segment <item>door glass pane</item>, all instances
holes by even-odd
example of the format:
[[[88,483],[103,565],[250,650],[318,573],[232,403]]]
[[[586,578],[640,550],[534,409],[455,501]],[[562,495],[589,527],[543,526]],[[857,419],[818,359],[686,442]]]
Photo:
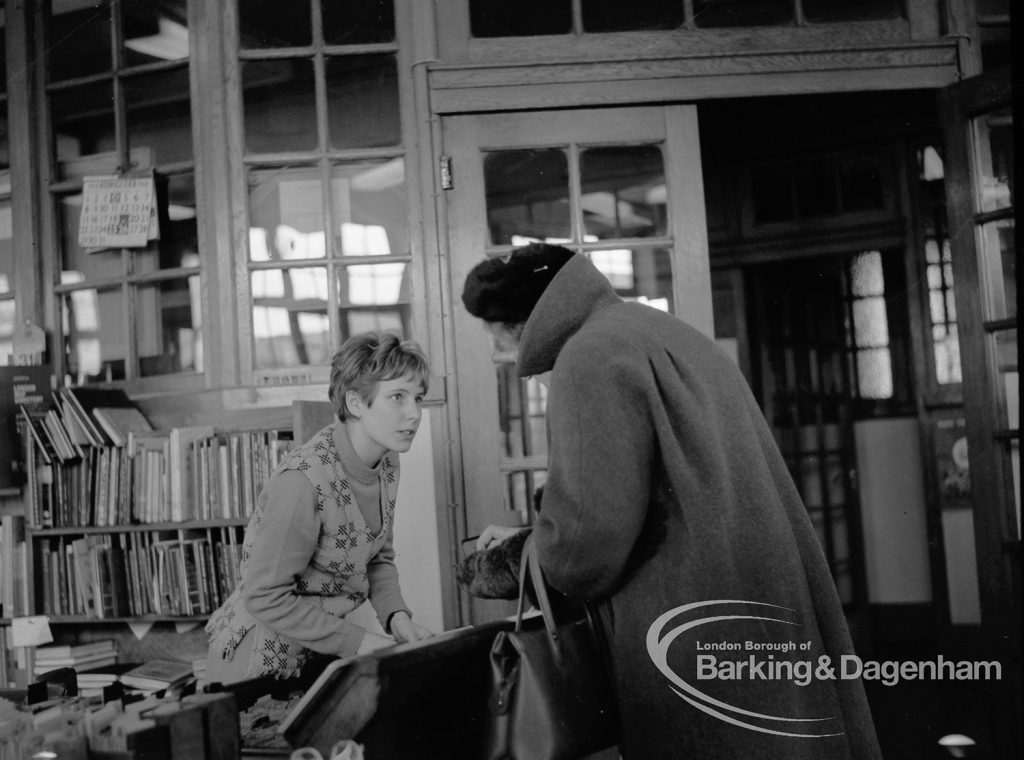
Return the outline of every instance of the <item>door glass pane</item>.
[[[520,0],[514,3],[500,2],[493,0],[469,0],[471,31],[473,37],[531,36],[538,35],[567,34],[572,31],[572,0]]]
[[[193,160],[189,73],[187,67],[140,76],[129,77],[124,79],[129,140],[132,149],[142,146],[151,149],[154,163],[161,164]]]
[[[519,524],[524,525],[532,523],[537,511],[536,504],[539,488],[546,482],[547,474],[546,470],[530,469],[521,470],[506,474],[506,490],[504,502],[509,510],[516,513]]]
[[[662,236],[667,232],[666,189],[662,153],[658,146],[640,146],[591,148],[583,150],[580,155],[581,197],[585,234],[597,239]]]
[[[505,458],[516,458],[547,455],[546,418],[547,388],[535,378],[519,378],[514,364],[503,362],[496,365],[498,388],[501,449]]]
[[[401,141],[399,111],[397,66],[394,54],[347,56],[327,58],[326,77],[329,139],[331,149],[344,149],[398,145]]]
[[[989,319],[1000,319],[1016,316],[1016,253],[1014,245],[1015,229],[1013,219],[1004,219],[983,224],[979,229],[981,255],[987,281],[988,300],[987,311]]]
[[[778,25],[793,23],[793,0],[694,0],[694,19],[697,27],[723,27]]]
[[[802,5],[806,19],[813,22],[837,22],[897,18],[902,17],[902,0],[802,0]]]
[[[303,46],[311,44],[312,33],[311,8],[309,0],[293,0],[293,2],[283,2],[279,0],[238,0],[239,29],[241,48],[262,48]]]
[[[638,30],[669,30],[681,27],[684,21],[683,12],[683,3],[679,0],[636,0],[626,3],[619,0],[581,0],[581,7],[583,26],[585,32],[612,32]]]
[[[202,371],[201,308],[199,275],[178,278],[136,288],[133,312],[141,375],[145,376]]]
[[[313,150],[317,145],[317,126],[313,65],[311,60],[287,59],[242,63],[242,74],[246,150],[251,153],[268,153]]]
[[[979,211],[986,212],[1011,206],[1013,202],[1013,171],[1014,165],[1013,122],[1010,106],[975,120],[975,128],[977,137],[978,153]]]
[[[254,366],[258,368],[278,368],[304,364],[328,363],[329,359],[329,329],[327,311],[327,270],[322,267],[297,269],[272,269],[251,272],[254,355]]]
[[[324,42],[329,45],[389,42],[395,40],[395,29],[394,0],[321,0]]]
[[[377,264],[355,265],[340,268],[338,275],[339,313],[343,340],[354,334],[371,330],[393,332],[403,337],[409,337],[411,333],[410,288],[410,276],[409,265],[405,262],[388,262]]]
[[[487,220],[491,243],[497,245],[514,244],[513,237],[552,241],[568,241],[571,236],[567,156],[562,149],[539,149],[488,152],[484,159],[484,175],[487,211]]]
[[[127,333],[125,329],[125,309],[120,288],[106,290],[86,289],[73,291],[62,296],[62,326],[64,338],[66,368],[73,384],[124,380],[127,352]],[[76,278],[65,276],[63,282],[72,282]]]
[[[672,293],[672,277],[670,252],[666,249],[653,249],[638,248],[595,251],[589,254],[591,261],[609,280],[618,295],[623,298],[640,302],[670,313],[674,313]]]

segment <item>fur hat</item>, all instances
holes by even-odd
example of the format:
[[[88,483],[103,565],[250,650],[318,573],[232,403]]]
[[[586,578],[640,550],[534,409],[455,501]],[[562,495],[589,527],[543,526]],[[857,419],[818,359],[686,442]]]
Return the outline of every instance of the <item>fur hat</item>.
[[[477,264],[466,277],[462,294],[462,301],[470,314],[487,322],[495,323],[516,324],[525,322],[548,285],[557,273],[575,254],[564,247],[541,243],[536,243],[514,249],[507,261],[497,258],[491,258]]]

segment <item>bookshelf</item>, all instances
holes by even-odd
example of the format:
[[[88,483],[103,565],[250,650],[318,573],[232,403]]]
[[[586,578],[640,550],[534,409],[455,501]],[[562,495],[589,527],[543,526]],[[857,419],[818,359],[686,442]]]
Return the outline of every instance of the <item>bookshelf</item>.
[[[235,430],[213,425],[185,425],[156,430],[122,392],[99,389],[66,389],[54,393],[54,403],[45,409],[20,409],[18,423],[27,478],[24,490],[25,514],[9,532],[21,537],[18,603],[11,606],[15,615],[42,614],[55,625],[157,622],[185,623],[205,620],[236,586],[244,528],[263,484],[292,444],[291,430],[281,427]]]

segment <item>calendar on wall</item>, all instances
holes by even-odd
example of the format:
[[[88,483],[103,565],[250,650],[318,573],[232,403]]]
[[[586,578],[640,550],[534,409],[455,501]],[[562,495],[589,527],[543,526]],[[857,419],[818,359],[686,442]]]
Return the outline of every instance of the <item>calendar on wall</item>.
[[[141,177],[88,176],[83,179],[82,210],[79,222],[78,243],[84,248],[98,250],[113,248],[146,247],[149,240],[159,238],[154,177],[150,174]]]

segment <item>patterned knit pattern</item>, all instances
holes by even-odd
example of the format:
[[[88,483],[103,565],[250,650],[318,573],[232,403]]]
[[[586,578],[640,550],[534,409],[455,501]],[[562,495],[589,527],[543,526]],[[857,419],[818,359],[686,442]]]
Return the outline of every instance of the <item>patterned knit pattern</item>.
[[[399,477],[397,456],[389,451],[382,460],[379,474],[382,499],[382,526],[377,534],[370,533],[360,512],[333,440],[333,426],[328,426],[286,457],[273,474],[295,469],[308,478],[316,493],[316,506],[321,527],[316,547],[305,571],[294,579],[293,593],[312,599],[327,612],[340,618],[358,607],[367,599],[369,592],[367,565],[384,544],[394,516]],[[280,635],[258,623],[244,608],[244,579],[206,625],[210,640],[228,661],[251,628],[257,627],[253,664],[247,678],[273,673],[283,677],[296,676],[311,652],[293,639]],[[245,570],[267,506],[261,497],[248,524],[242,549],[241,578],[245,578]]]

